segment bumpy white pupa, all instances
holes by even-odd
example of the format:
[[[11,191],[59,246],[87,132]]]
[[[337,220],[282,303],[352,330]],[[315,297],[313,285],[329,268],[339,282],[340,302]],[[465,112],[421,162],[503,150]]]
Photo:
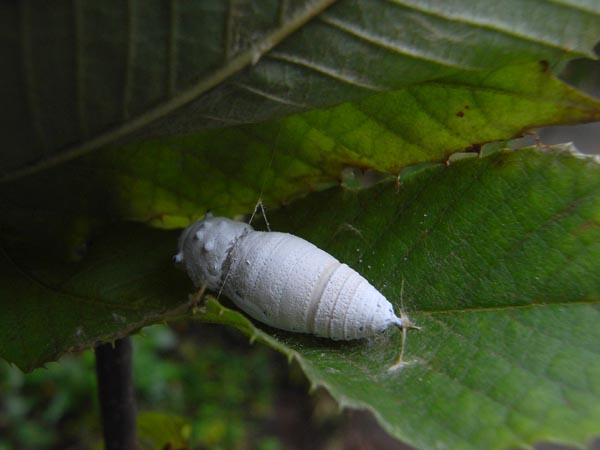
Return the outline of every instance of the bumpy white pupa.
[[[406,319],[396,316],[391,303],[361,275],[329,254],[303,239],[287,233],[255,231],[249,224],[207,214],[204,220],[198,221],[184,230],[179,240],[178,252],[173,258],[176,263],[181,264],[197,287],[206,287],[216,292],[221,291],[240,308],[255,319],[276,328],[294,332],[301,332],[338,340],[350,340],[372,336],[392,326],[411,328],[412,324]]]

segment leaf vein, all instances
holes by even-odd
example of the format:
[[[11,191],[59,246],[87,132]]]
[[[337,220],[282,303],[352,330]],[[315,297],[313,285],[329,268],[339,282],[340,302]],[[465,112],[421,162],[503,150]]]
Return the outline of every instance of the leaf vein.
[[[452,68],[458,68],[464,70],[480,70],[482,67],[476,66],[462,65],[449,59],[441,58],[436,55],[428,54],[417,48],[415,48],[392,41],[384,37],[376,35],[360,28],[351,23],[342,20],[329,13],[324,13],[319,18],[320,21],[353,37],[374,46],[379,47],[400,55],[425,62]]]
[[[565,52],[571,50],[562,46],[557,42],[550,39],[550,36],[545,36],[529,34],[522,30],[517,31],[513,25],[501,23],[498,18],[491,15],[486,17],[482,16],[471,16],[461,15],[454,10],[447,9],[443,11],[439,11],[430,7],[421,2],[417,3],[405,0],[390,0],[395,4],[401,5],[409,9],[447,21],[462,23],[477,28],[490,30],[507,36],[513,38],[536,43]]]
[[[167,89],[168,97],[173,97],[176,91],[178,55],[177,48],[178,26],[179,21],[177,7],[177,0],[170,0],[169,5],[169,14],[168,37],[167,35],[168,43],[168,64]]]
[[[287,63],[308,69],[319,74],[324,75],[341,83],[361,88],[367,90],[377,92],[382,92],[392,89],[388,87],[375,85],[362,80],[358,77],[348,73],[343,73],[335,68],[325,66],[318,63],[299,56],[275,51],[271,51],[268,56],[271,59]]]
[[[286,99],[280,96],[269,93],[257,88],[241,82],[231,82],[232,85],[252,93],[256,95],[281,104],[294,107],[300,110],[305,110],[311,108],[310,105],[294,102],[288,99]]]
[[[81,1],[75,0],[73,3],[73,12],[75,43],[75,58],[76,90],[77,118],[80,132],[84,139],[89,135],[89,128],[87,120],[86,107],[85,65],[84,59],[84,38],[85,34],[84,27],[84,17],[82,9]]]
[[[136,45],[135,41],[136,31],[136,21],[135,0],[127,0],[126,10],[126,14],[127,44],[125,60],[123,84],[122,107],[121,115],[123,121],[127,120],[130,116],[130,110],[129,112],[132,94],[132,90],[136,52]]]
[[[20,23],[20,34],[23,78],[26,84],[25,90],[27,94],[27,100],[28,108],[36,139],[40,145],[38,148],[41,153],[46,153],[47,145],[47,139],[45,131],[41,121],[40,102],[37,93],[37,81],[34,72],[34,60],[32,52],[31,34],[33,29],[32,20],[31,22],[32,6],[29,0],[24,0],[18,3]]]

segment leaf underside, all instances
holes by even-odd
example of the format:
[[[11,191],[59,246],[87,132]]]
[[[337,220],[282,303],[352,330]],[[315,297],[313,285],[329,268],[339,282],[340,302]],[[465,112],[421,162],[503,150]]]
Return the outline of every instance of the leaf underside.
[[[0,155],[1,179],[18,177],[125,140],[192,133],[203,129],[261,122],[312,109],[319,109],[463,72],[491,71],[507,65],[544,60],[550,61],[592,55],[600,27],[600,7],[595,0],[531,1],[457,0],[442,2],[414,0],[391,1],[377,0],[308,0],[289,2],[223,2],[219,0],[196,2],[100,2],[59,0],[48,4],[32,2],[4,2],[0,8],[0,59],[15,70],[0,71],[0,119],[6,151]]]
[[[64,253],[81,244],[90,232],[107,222],[123,219],[141,221],[160,227],[172,228],[185,226],[209,209],[218,214],[231,216],[251,211],[260,196],[267,205],[286,204],[304,194],[340,183],[345,167],[359,167],[397,175],[403,168],[422,162],[446,160],[453,152],[478,150],[478,143],[510,139],[537,125],[588,121],[600,118],[600,102],[578,92],[554,78],[544,65],[536,63],[506,67],[490,72],[465,73],[321,110],[316,110],[270,122],[202,132],[193,135],[159,139],[107,149],[37,175],[2,185],[0,196],[4,225],[34,239],[41,237]]]

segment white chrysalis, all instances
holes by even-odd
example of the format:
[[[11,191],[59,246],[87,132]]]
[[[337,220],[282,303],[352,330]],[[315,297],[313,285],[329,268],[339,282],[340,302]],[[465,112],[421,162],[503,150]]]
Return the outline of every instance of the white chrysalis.
[[[303,239],[287,233],[255,231],[249,224],[207,214],[204,220],[195,223],[184,230],[179,240],[178,251],[173,260],[181,264],[197,287],[206,287],[214,291],[221,291],[240,308],[254,318],[273,327],[289,331],[308,333],[337,340],[348,340],[368,337],[385,330],[392,325],[405,329],[413,327],[406,317],[396,317],[392,304],[361,275],[329,254]]]

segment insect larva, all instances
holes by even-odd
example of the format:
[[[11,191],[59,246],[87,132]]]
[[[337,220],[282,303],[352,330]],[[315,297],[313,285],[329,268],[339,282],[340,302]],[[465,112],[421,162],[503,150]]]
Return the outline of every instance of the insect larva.
[[[287,233],[255,231],[249,224],[207,214],[204,220],[195,223],[184,230],[179,240],[178,252],[173,258],[175,262],[181,264],[197,287],[206,287],[214,291],[221,291],[240,308],[254,318],[273,327],[289,331],[308,333],[337,340],[348,340],[368,337],[385,330],[393,325],[404,329],[413,327],[406,317],[396,317],[392,304],[361,275],[329,254],[303,239]]]

